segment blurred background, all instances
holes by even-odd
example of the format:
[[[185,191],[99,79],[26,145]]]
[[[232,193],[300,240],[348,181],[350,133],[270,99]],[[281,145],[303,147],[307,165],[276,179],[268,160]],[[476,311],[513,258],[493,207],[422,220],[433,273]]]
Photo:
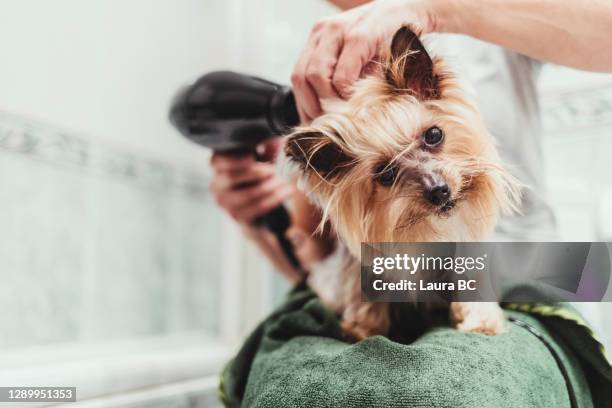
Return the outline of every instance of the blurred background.
[[[217,373],[243,337],[283,294],[286,286],[243,238],[238,230],[215,206],[208,194],[208,152],[181,138],[167,123],[167,109],[175,90],[203,73],[215,69],[235,69],[288,84],[289,73],[314,20],[335,10],[321,0],[102,0],[78,1],[1,0],[0,27],[0,370],[0,385],[39,385],[78,386],[79,406],[163,407],[216,406]],[[590,74],[546,65],[540,83],[545,136],[546,173],[562,239],[570,241],[612,240],[612,75]],[[612,348],[612,304],[589,304],[581,306],[606,343]]]

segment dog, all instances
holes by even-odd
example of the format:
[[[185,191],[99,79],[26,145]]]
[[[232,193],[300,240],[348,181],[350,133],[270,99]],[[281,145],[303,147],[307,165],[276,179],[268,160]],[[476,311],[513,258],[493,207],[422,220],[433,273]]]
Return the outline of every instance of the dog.
[[[297,128],[289,135],[284,148],[285,154],[297,169],[300,187],[320,210],[322,215],[320,230],[329,222],[344,250],[343,264],[330,277],[328,269],[318,274],[315,267],[309,276],[309,283],[322,300],[342,317],[342,327],[349,336],[357,340],[388,332],[390,324],[388,303],[361,301],[359,263],[361,242],[424,242],[481,241],[491,234],[499,214],[516,212],[520,199],[520,183],[504,169],[494,143],[474,103],[460,82],[440,57],[431,57],[417,34],[407,25],[395,32],[388,49],[381,51],[381,57],[373,71],[355,83],[351,97],[346,101],[324,102],[325,113],[307,126]],[[503,332],[503,312],[497,303],[451,302],[449,317],[453,325],[460,330],[493,335]]]

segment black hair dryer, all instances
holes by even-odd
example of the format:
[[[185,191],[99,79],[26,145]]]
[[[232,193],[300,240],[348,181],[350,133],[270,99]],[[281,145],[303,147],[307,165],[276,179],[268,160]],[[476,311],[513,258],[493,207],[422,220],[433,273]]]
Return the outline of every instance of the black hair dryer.
[[[228,71],[218,71],[204,75],[193,84],[179,91],[173,101],[170,113],[170,121],[184,136],[196,143],[217,151],[243,153],[248,152],[256,155],[256,146],[267,139],[285,134],[293,127],[300,123],[293,94],[291,88],[258,78]],[[264,226],[275,235],[283,251],[293,265],[300,270],[299,264],[290,241],[286,238],[285,233],[290,224],[290,216],[283,205],[256,219],[256,224]]]

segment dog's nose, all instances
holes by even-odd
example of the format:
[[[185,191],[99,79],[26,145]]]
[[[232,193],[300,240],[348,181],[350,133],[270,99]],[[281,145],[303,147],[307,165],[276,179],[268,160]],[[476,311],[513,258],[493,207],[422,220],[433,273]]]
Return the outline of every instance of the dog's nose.
[[[432,205],[440,206],[448,202],[450,198],[451,193],[450,189],[447,184],[439,184],[425,190],[425,197]]]

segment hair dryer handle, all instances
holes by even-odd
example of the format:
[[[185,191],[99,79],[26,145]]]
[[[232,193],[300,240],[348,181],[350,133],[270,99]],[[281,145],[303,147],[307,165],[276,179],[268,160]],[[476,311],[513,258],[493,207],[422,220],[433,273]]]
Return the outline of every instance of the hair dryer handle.
[[[287,238],[286,233],[291,223],[290,216],[285,206],[281,205],[272,210],[268,213],[256,219],[255,224],[265,227],[274,234],[282,250],[294,268],[303,273],[300,262],[297,258],[291,241]]]
[[[284,205],[280,205],[272,210],[266,214],[259,217],[255,219],[254,223],[258,226],[262,226],[275,233],[284,233],[289,228],[290,222],[290,217],[288,212]]]

